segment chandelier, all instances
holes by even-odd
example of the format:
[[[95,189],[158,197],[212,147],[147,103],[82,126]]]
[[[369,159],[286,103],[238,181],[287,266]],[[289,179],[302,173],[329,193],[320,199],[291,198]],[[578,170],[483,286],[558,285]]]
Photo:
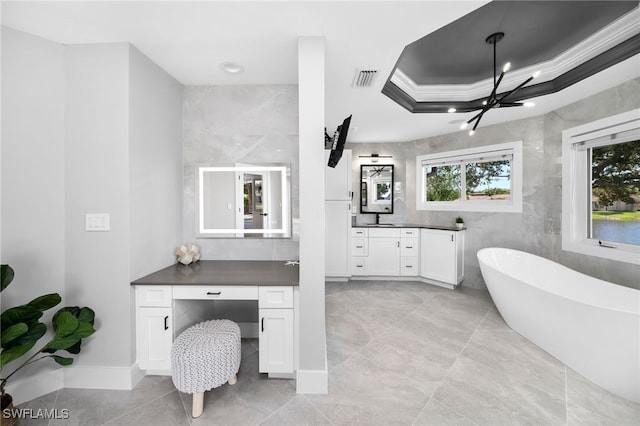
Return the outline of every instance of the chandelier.
[[[508,61],[503,67],[499,77],[497,77],[496,66],[496,46],[499,41],[502,40],[505,34],[502,32],[497,32],[488,36],[485,40],[486,43],[493,45],[493,89],[487,99],[482,102],[482,106],[475,109],[481,111],[461,125],[461,130],[466,128],[475,121],[473,128],[469,131],[469,135],[473,135],[480,121],[486,112],[494,108],[511,107],[516,107],[521,106],[530,107],[536,105],[532,102],[512,102],[504,101],[528,83],[539,75],[539,71],[535,73],[513,89],[503,94],[498,94],[497,90],[505,74],[510,68],[511,64]]]

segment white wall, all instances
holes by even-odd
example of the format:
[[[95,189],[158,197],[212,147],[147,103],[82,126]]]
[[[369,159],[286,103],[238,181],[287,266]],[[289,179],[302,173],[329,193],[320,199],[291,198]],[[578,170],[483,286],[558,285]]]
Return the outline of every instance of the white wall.
[[[130,219],[131,281],[175,262],[175,247],[181,243],[182,221],[182,85],[135,48],[130,46],[130,130],[129,151]]]
[[[76,362],[79,366],[130,366],[133,350],[131,343],[130,275],[129,216],[130,207],[129,186],[129,45],[125,43],[94,45],[73,45],[65,47],[66,123],[66,284],[68,304],[91,307],[95,311],[97,332],[89,338]],[[86,232],[84,227],[85,213],[110,213],[110,232]]]
[[[64,67],[62,46],[34,36],[2,27],[2,95],[1,184],[2,208],[0,218],[2,264],[10,264],[16,271],[14,282],[2,293],[2,309],[25,303],[46,293],[56,292],[65,298],[65,249],[64,112]],[[58,364],[45,360],[13,376],[17,379],[34,376],[38,371],[58,369]],[[19,364],[15,362],[7,367],[8,371]]]

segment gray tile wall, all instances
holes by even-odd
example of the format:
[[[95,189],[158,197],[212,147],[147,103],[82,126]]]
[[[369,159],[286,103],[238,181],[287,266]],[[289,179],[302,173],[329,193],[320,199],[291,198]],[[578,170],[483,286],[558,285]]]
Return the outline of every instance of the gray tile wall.
[[[183,232],[185,242],[193,242],[201,246],[203,259],[272,260],[298,259],[298,236],[297,225],[299,218],[298,157],[298,94],[296,85],[253,85],[249,86],[188,86],[184,88],[183,111],[183,163],[184,167]],[[288,239],[266,239],[250,238],[240,239],[196,238],[196,218],[195,214],[196,174],[199,166],[228,166],[237,163],[287,163],[291,165],[291,180],[293,235]]]

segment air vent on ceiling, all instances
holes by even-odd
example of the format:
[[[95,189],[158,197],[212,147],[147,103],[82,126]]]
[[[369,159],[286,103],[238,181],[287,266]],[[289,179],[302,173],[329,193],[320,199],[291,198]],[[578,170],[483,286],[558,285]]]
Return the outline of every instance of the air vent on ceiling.
[[[370,69],[356,69],[355,76],[351,87],[371,87],[375,81],[377,76],[378,70]]]

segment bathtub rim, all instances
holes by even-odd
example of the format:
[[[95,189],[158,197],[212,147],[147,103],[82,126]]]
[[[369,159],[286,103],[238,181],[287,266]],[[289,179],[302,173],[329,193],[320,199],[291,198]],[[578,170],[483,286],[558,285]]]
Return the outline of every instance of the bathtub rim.
[[[575,302],[584,304],[595,308],[604,309],[636,315],[640,315],[640,289],[636,289],[588,275],[555,261],[539,255],[521,250],[503,247],[492,246],[480,249],[475,253],[481,268],[484,263],[484,265],[521,282],[558,297]],[[543,262],[552,264],[562,269],[583,277],[597,285],[614,285],[617,292],[628,292],[630,296],[636,296],[636,309],[631,308],[627,309],[618,307],[614,307],[603,303],[598,304],[578,297],[570,297],[560,292],[550,290],[528,281],[519,276],[514,276],[501,269],[496,265],[486,261],[484,258],[489,257],[483,253],[498,252],[511,253],[523,255]],[[485,279],[485,286],[489,287]]]

